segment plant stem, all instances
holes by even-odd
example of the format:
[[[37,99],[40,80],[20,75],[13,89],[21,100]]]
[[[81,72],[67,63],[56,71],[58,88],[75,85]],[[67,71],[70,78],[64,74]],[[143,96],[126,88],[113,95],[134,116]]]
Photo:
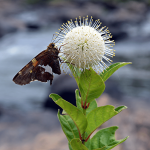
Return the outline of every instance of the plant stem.
[[[85,131],[82,135],[82,144],[85,145]]]
[[[83,108],[83,113],[86,117],[86,109]]]

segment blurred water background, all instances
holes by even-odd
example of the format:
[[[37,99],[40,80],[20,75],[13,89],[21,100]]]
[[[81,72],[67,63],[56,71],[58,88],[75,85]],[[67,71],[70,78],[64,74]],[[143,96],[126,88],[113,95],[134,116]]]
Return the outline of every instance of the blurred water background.
[[[80,1],[76,0],[65,1],[31,0],[13,0],[1,0],[0,3],[0,115],[0,138],[2,142],[0,142],[0,150],[13,149],[12,145],[23,143],[24,138],[26,142],[35,138],[36,142],[38,133],[48,132],[52,132],[57,126],[60,127],[56,116],[56,111],[53,112],[51,108],[47,111],[48,106],[47,105],[48,97],[51,92],[62,93],[73,92],[66,89],[74,89],[77,85],[72,85],[70,79],[63,75],[55,75],[53,86],[50,87],[49,83],[33,82],[27,85],[23,86],[16,85],[12,80],[15,74],[25,65],[40,52],[45,49],[52,40],[53,34],[58,31],[62,23],[64,23],[70,19],[74,19],[79,16],[93,16],[94,19],[101,19],[102,23],[102,26],[108,26],[116,43],[114,48],[116,51],[116,55],[113,59],[113,62],[132,62],[132,65],[128,65],[118,70],[106,83],[105,95],[103,100],[110,101],[107,99],[113,99],[110,103],[118,105],[120,104],[127,105],[131,110],[135,108],[139,115],[140,116],[144,116],[146,120],[146,126],[143,121],[140,125],[143,124],[139,137],[146,136],[146,140],[138,138],[134,131],[132,135],[130,135],[132,140],[128,139],[130,141],[117,149],[124,150],[149,150],[150,146],[148,140],[150,140],[150,135],[145,135],[146,133],[150,133],[150,124],[147,118],[149,112],[150,96],[150,1],[128,1],[124,2],[120,1],[98,1],[84,0]],[[133,125],[133,130],[136,123],[130,118],[128,123]],[[11,128],[12,124],[16,127],[16,123],[19,126],[19,130]],[[51,145],[44,150],[56,150]],[[143,146],[135,146],[136,142],[141,142]],[[24,150],[28,150],[29,146],[25,146],[24,145]],[[23,149],[22,147],[14,147],[14,149]],[[49,135],[42,135],[42,137],[49,137]],[[124,136],[128,136],[130,130],[127,130],[128,133]],[[35,125],[39,124],[36,130],[34,125]],[[8,142],[12,146],[8,147]],[[27,129],[28,124],[31,128]],[[36,150],[41,148],[37,146]],[[62,140],[61,143],[67,142]],[[125,115],[130,115],[131,112]]]

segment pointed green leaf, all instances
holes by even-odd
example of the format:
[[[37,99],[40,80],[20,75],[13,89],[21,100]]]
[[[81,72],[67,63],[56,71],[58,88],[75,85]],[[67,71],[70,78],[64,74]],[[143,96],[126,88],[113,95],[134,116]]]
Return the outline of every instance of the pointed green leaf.
[[[91,142],[91,150],[109,150],[113,148],[119,144],[125,141],[128,137],[125,138],[120,140],[116,140],[115,137],[115,132],[118,128],[117,126],[113,126],[111,127],[102,129],[99,131],[92,137]],[[98,149],[101,148],[103,149]]]
[[[102,78],[104,82],[117,70],[122,67],[129,64],[132,64],[132,62],[119,62],[114,64],[113,64],[109,66],[109,67],[104,70],[105,71],[100,74],[100,75]]]
[[[72,142],[70,143],[73,150],[88,150],[88,148],[84,145],[83,145],[81,140],[77,138],[70,141]]]
[[[70,103],[61,98],[59,95],[55,94],[50,94],[50,96],[54,101],[57,105],[58,105],[63,109],[65,110],[67,114],[71,117],[74,122],[79,130],[81,134],[83,134],[87,126],[87,122],[86,118],[82,112],[76,107]]]
[[[60,111],[58,111],[58,118],[59,120],[64,133],[65,133],[66,136],[69,142],[71,142],[71,140],[75,138],[79,138],[79,135],[78,130],[72,119],[67,115],[60,115]]]
[[[62,112],[63,115],[67,115],[67,113],[64,109]]]
[[[119,113],[121,111],[116,111],[114,107],[115,106],[109,105],[105,105],[107,106],[103,106],[96,108],[90,112],[87,116],[88,125],[86,131],[89,135],[93,133],[98,127],[111,118]],[[125,106],[124,109],[126,108]],[[122,108],[121,110],[123,110]]]
[[[120,106],[116,108],[115,107],[115,111],[119,112],[118,113],[125,109],[127,109],[127,106]]]
[[[105,85],[101,77],[91,68],[88,71],[87,69],[83,72],[82,72],[80,77],[79,84],[80,93],[83,101],[89,103],[93,100],[99,97],[103,92],[105,88]]]
[[[81,106],[81,97],[79,96],[79,92],[77,88],[75,92],[76,94],[76,104],[79,109],[83,112],[83,108]],[[90,104],[88,108],[86,110],[86,115],[91,111],[96,108],[97,108],[97,103],[95,99],[90,103]]]
[[[54,102],[60,99],[62,99],[62,97],[57,94],[53,94],[53,93],[48,96],[53,99]]]

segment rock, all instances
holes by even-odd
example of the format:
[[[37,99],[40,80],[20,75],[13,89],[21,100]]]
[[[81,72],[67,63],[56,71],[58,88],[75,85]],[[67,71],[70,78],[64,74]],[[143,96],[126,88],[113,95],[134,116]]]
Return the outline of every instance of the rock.
[[[35,30],[33,31],[40,29],[42,27],[40,25],[36,23],[32,23],[28,22],[27,24],[26,22],[26,27],[30,30]]]

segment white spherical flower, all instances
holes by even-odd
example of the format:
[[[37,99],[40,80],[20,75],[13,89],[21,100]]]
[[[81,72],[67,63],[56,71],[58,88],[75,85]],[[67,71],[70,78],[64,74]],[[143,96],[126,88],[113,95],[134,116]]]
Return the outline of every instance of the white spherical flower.
[[[83,16],[83,22],[79,16],[79,22],[77,19],[73,22],[72,20],[67,22],[66,24],[63,24],[57,36],[62,41],[61,45],[63,45],[61,49],[62,54],[61,56],[64,61],[74,65],[75,67],[80,68],[83,70],[92,67],[97,71],[101,71],[107,67],[107,66],[103,60],[105,60],[110,63],[112,61],[107,57],[111,57],[115,56],[114,49],[112,49],[114,43],[115,42],[110,40],[111,36],[110,32],[109,32],[108,28],[104,27],[99,27],[102,25],[101,24],[100,20],[96,20],[93,22],[92,16],[88,23],[88,15],[85,19]]]

